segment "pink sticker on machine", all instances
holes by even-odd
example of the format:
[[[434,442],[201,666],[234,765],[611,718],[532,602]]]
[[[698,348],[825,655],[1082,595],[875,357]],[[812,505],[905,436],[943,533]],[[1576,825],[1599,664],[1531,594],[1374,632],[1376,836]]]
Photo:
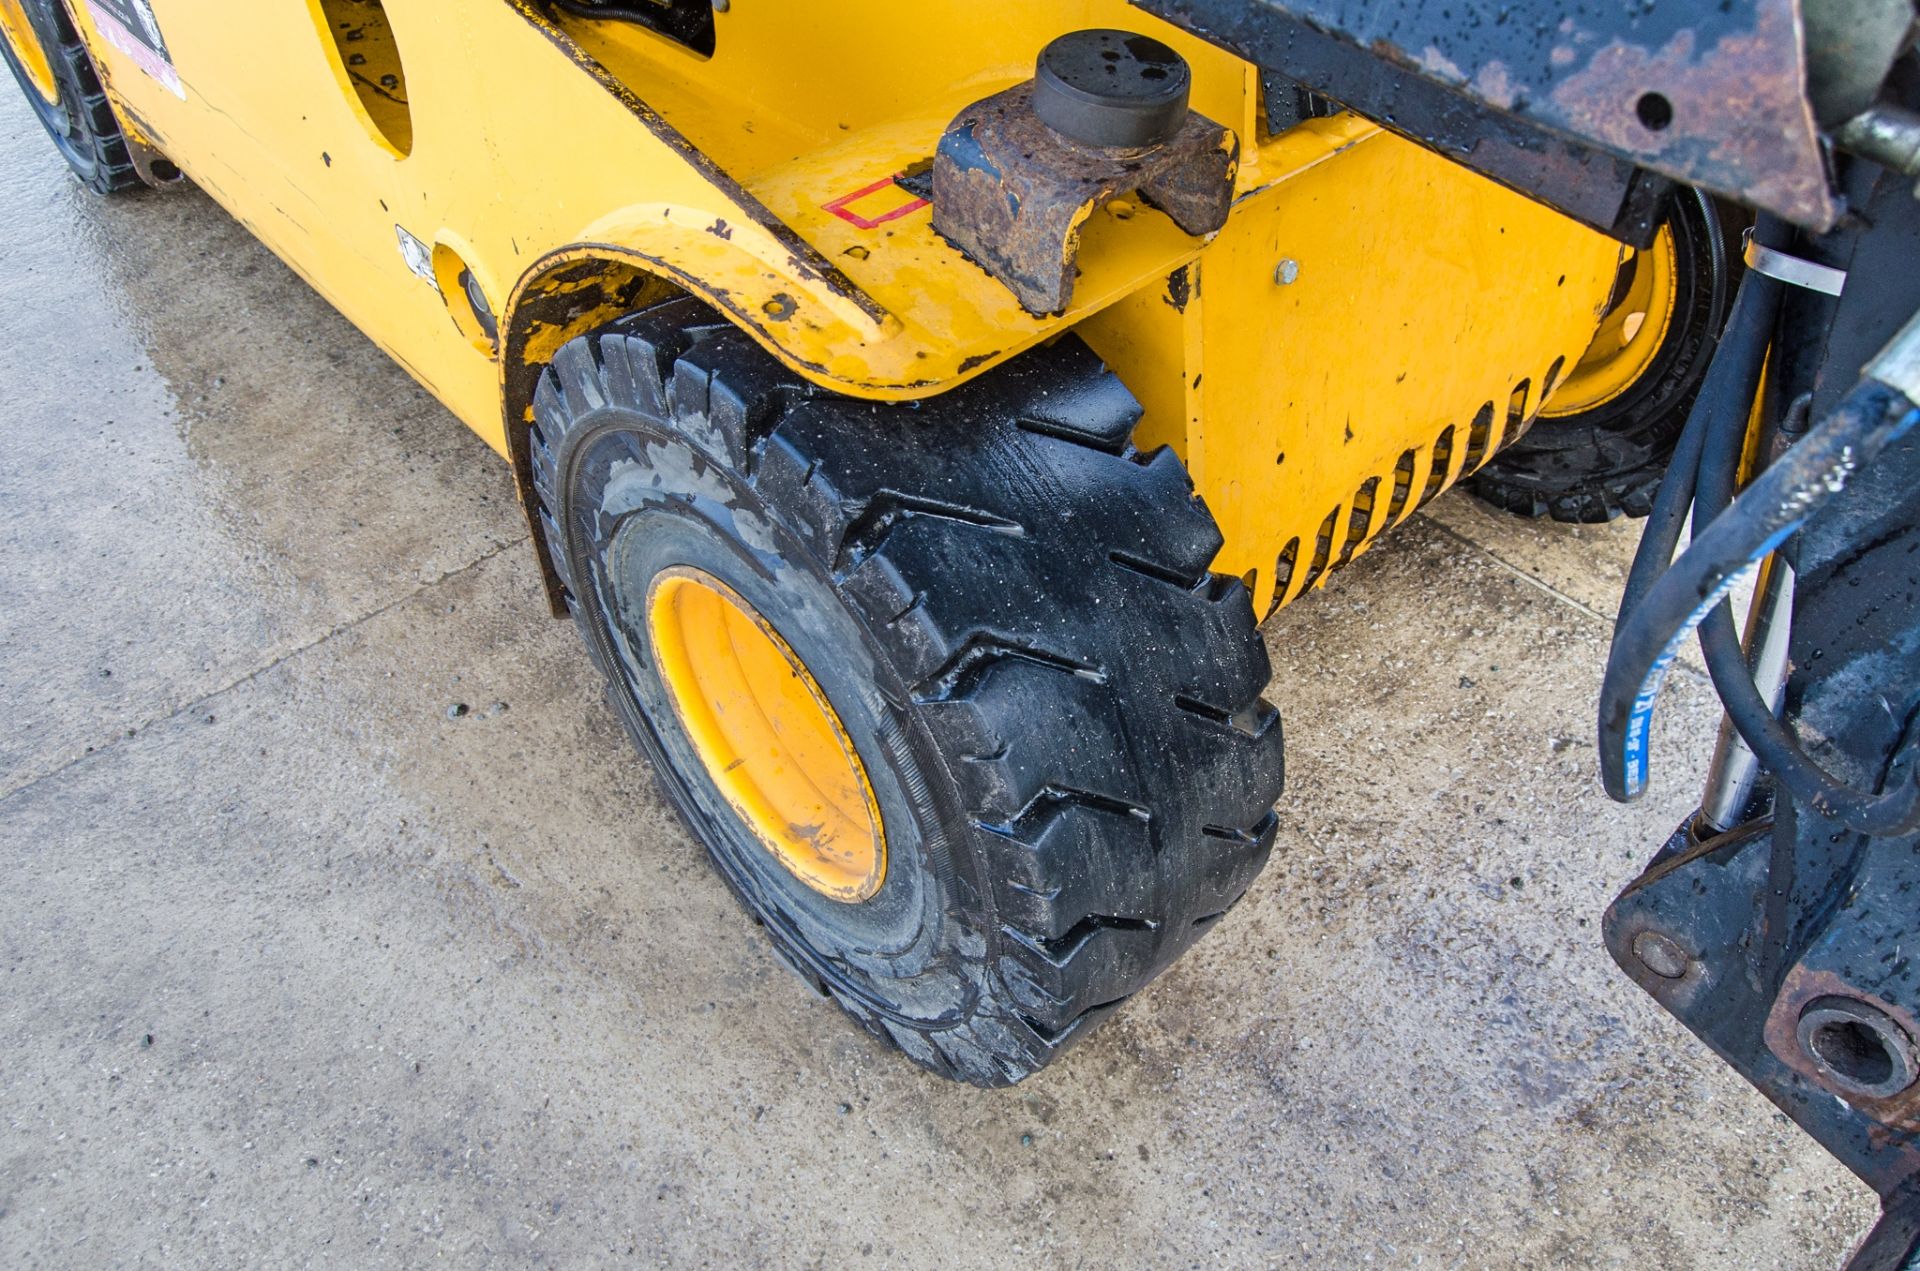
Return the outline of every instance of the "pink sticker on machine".
[[[146,74],[160,83],[177,97],[185,101],[186,94],[160,31],[149,0],[88,0],[88,5],[101,36],[107,43],[127,56]]]

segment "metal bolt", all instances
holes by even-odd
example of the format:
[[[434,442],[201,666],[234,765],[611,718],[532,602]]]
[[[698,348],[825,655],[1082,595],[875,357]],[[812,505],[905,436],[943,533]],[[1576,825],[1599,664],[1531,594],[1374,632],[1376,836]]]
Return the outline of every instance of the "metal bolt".
[[[712,0],[712,7],[714,12],[719,13],[724,13],[730,10],[730,0]]]
[[[1274,269],[1274,280],[1277,285],[1289,285],[1296,281],[1299,274],[1299,264],[1291,258],[1283,258]]]
[[[1665,979],[1678,979],[1684,976],[1691,965],[1692,960],[1680,944],[1665,934],[1651,929],[1638,934],[1633,940],[1632,949],[1635,955],[1648,970]]]

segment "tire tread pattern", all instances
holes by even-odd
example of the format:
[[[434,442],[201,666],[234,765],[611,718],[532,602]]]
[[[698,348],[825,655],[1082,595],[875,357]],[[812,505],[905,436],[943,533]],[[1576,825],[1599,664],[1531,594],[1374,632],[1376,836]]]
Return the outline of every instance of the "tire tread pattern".
[[[87,49],[58,0],[40,3],[28,2],[29,17],[40,36],[62,98],[61,105],[48,106],[16,67],[14,72],[33,109],[78,180],[96,194],[107,195],[142,187],[125,136]],[[10,52],[2,59],[13,64]],[[64,116],[57,126],[54,115]]]
[[[669,422],[715,463],[733,470],[824,568],[912,695],[907,704],[936,741],[969,822],[961,829],[989,894],[978,899],[987,950],[974,1012],[939,1028],[917,1029],[822,984],[856,1020],[927,1067],[973,1084],[1004,1085],[1033,1072],[1158,974],[1247,889],[1271,852],[1282,773],[1279,716],[1260,696],[1270,672],[1245,587],[1207,572],[1221,538],[1171,451],[1136,452],[1127,441],[1141,408],[1085,346],[1071,336],[929,403],[882,405],[818,394],[691,298],[645,310],[564,348],[539,383],[530,451],[553,563],[571,592],[575,581],[557,525],[559,436],[608,400]]]

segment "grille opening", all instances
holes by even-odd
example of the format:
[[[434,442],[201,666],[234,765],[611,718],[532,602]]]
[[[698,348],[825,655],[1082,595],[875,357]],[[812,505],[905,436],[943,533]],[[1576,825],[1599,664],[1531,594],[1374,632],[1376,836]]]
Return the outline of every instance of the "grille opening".
[[[1413,477],[1418,457],[1416,448],[1409,448],[1400,457],[1393,472],[1394,482],[1385,521],[1387,525],[1395,524],[1405,512],[1409,503]]]
[[[1491,452],[1493,440],[1494,407],[1492,401],[1483,404],[1470,426],[1469,435],[1461,476],[1470,474],[1479,468]]]
[[[1545,407],[1559,384],[1565,363],[1564,358],[1556,358],[1550,366],[1541,381],[1541,389],[1537,399],[1533,403],[1532,414],[1515,418],[1511,409],[1507,434],[1502,444],[1510,444],[1524,435],[1542,418]],[[1528,381],[1522,381],[1520,387],[1525,387]]]
[[[1337,506],[1329,512],[1316,533],[1316,542],[1314,554],[1301,588],[1303,592],[1312,586],[1326,571],[1331,557],[1333,537],[1339,520],[1341,509]]]
[[[1565,365],[1565,357],[1556,357],[1550,366],[1542,382],[1543,386],[1540,405],[1544,406],[1546,399],[1559,387]]]
[[[1345,540],[1336,563],[1336,567],[1343,567],[1350,562],[1355,552],[1366,539],[1368,530],[1372,522],[1372,516],[1377,490],[1381,479],[1376,476],[1367,480],[1356,490],[1349,510]]]
[[[1275,584],[1269,611],[1269,615],[1277,609],[1287,595],[1293,576],[1300,546],[1300,538],[1296,536],[1289,540],[1277,557],[1275,569]]]
[[[1528,409],[1531,386],[1530,380],[1522,379],[1515,386],[1510,395],[1506,421],[1502,436],[1495,444],[1495,450],[1515,440],[1527,430],[1534,415],[1530,414]]]
[[[1302,539],[1290,538],[1276,559],[1274,590],[1269,615],[1292,594],[1303,594],[1331,570],[1346,566],[1370,538],[1383,476],[1372,476],[1355,490],[1348,505],[1330,510],[1317,531],[1312,558],[1297,589],[1294,585]],[[1415,497],[1415,475],[1421,459],[1418,446],[1405,450],[1395,463],[1387,508],[1379,523],[1382,530],[1394,525],[1413,509],[1427,503],[1447,487],[1454,455],[1457,427],[1451,424],[1441,429],[1432,445],[1425,477]],[[1532,401],[1532,379],[1521,379],[1510,390],[1505,414],[1497,420],[1494,401],[1484,402],[1470,424],[1460,475],[1465,476],[1480,467],[1499,447],[1519,436],[1537,418],[1539,401]],[[1560,375],[1565,359],[1555,359],[1542,383],[1550,386]]]
[[[1419,499],[1419,505],[1424,505],[1437,495],[1445,487],[1452,458],[1455,431],[1453,425],[1447,425],[1438,436],[1433,448],[1428,476]]]

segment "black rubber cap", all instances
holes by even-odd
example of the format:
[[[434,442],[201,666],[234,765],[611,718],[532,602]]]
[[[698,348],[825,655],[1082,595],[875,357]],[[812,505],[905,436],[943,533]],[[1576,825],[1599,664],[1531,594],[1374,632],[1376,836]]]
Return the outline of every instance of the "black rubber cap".
[[[1167,45],[1143,35],[1112,29],[1089,29],[1061,35],[1046,46],[1038,58],[1033,99],[1037,116],[1056,132],[1081,143],[1106,147],[1142,148],[1167,142],[1179,131],[1188,113],[1190,70],[1184,59]]]

